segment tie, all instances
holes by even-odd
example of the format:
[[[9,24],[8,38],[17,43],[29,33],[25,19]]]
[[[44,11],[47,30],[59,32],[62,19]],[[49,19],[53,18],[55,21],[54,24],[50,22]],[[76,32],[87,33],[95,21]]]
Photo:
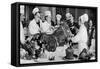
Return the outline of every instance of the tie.
[[[37,21],[37,24],[40,28],[40,20],[38,23]]]

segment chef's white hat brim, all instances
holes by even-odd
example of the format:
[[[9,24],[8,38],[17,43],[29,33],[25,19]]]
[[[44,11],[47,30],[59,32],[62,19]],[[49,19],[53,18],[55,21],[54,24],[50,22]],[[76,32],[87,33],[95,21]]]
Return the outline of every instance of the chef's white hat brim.
[[[38,12],[39,12],[39,9],[38,8],[34,8],[32,12],[34,15]]]
[[[70,13],[66,13],[66,17],[70,17],[72,15]]]
[[[45,11],[45,16],[50,16],[51,18],[51,11]]]
[[[56,16],[57,18],[61,18],[63,17],[59,14],[57,14]]]

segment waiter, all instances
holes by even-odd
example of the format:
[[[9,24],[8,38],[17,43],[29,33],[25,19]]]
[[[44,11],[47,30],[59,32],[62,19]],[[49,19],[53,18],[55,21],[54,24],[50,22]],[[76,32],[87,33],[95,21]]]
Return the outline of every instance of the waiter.
[[[24,59],[25,58],[25,54],[29,53],[25,50],[25,46],[24,45],[26,41],[25,38],[25,33],[22,22],[24,21],[25,17],[23,13],[20,13],[20,44],[21,42],[20,49],[20,58]]]
[[[24,30],[23,26],[22,21],[24,21],[24,17],[25,19],[24,14],[21,14],[20,17],[20,40],[21,44],[24,44],[25,43],[25,39]]]
[[[75,53],[78,55],[79,57],[79,55],[83,50],[84,49],[88,50],[86,49],[88,49],[87,42],[88,40],[87,29],[84,24],[84,23],[88,21],[88,19],[89,19],[87,14],[85,14],[79,17],[79,26],[80,24],[79,32],[75,35],[77,36],[74,36],[71,40],[74,42],[78,43],[78,53]]]
[[[88,45],[90,48],[91,44],[91,40],[93,39],[93,35],[94,27],[91,19],[89,22],[88,34],[89,38]]]

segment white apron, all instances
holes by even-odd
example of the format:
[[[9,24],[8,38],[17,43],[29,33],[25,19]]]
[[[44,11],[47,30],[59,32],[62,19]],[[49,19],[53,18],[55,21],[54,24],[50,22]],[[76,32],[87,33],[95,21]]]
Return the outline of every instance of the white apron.
[[[73,43],[74,42],[78,42],[78,47],[79,51],[78,49],[79,52],[76,54],[80,54],[78,53],[82,52],[83,49],[85,49],[83,48],[88,49],[87,43],[88,39],[87,30],[84,24],[83,23],[80,27],[79,31],[76,36],[72,38]]]

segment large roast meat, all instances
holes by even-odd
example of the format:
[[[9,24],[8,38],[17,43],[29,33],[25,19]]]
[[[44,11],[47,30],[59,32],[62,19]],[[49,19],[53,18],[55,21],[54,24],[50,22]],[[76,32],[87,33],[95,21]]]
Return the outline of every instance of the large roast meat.
[[[42,42],[45,43],[45,48],[49,51],[55,52],[53,51],[55,51],[57,46],[64,46],[64,44],[68,42],[67,38],[72,35],[71,34],[71,33],[69,28],[67,24],[65,23],[64,23],[59,26],[61,27],[57,27],[59,28],[53,32],[55,33],[51,34],[42,34],[41,39]]]

